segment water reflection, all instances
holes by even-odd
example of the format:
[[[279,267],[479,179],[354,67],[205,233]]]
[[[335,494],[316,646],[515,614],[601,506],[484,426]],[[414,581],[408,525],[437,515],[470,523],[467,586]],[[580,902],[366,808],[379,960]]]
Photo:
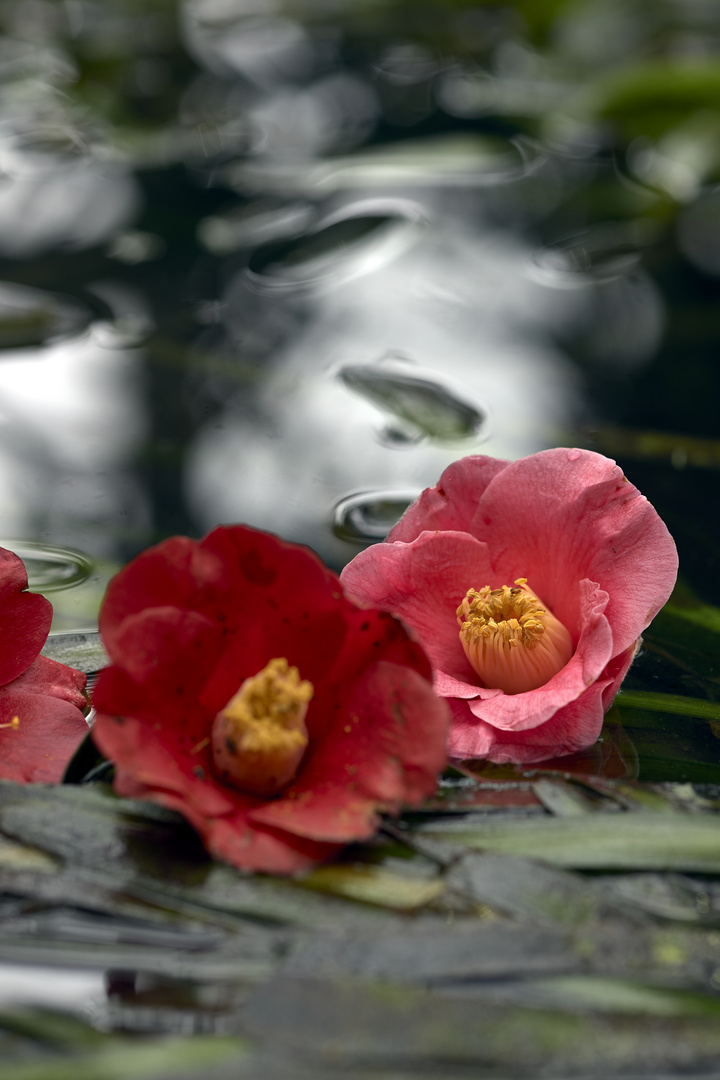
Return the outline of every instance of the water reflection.
[[[99,144],[74,127],[70,118],[53,108],[51,116],[42,108],[19,117],[16,111],[0,114],[0,169],[4,175],[0,188],[0,254],[13,257],[27,257],[59,244],[80,249],[101,241],[136,215],[140,204],[138,187],[126,167],[104,155]]]
[[[423,218],[420,208],[410,203],[395,201],[368,200],[337,211],[293,239],[259,246],[248,260],[248,277],[252,285],[258,288],[286,289],[297,290],[300,286],[333,287],[340,281],[369,272],[394,258],[413,242]]]
[[[410,491],[397,491],[393,490],[360,492],[349,495],[338,501],[333,510],[333,530],[340,539],[356,543],[371,543],[384,539],[408,507],[419,496],[420,490]]]
[[[47,344],[67,336],[77,335],[87,328],[92,318],[92,311],[73,298],[54,295],[38,290],[0,281],[0,351]]]
[[[350,491],[415,491],[435,482],[441,471],[459,453],[485,452],[513,458],[558,441],[557,430],[566,430],[576,407],[574,378],[561,353],[552,346],[549,331],[575,303],[575,293],[547,289],[523,274],[530,250],[512,234],[480,224],[469,229],[464,204],[436,189],[421,205],[425,221],[411,245],[384,248],[384,225],[361,236],[363,274],[345,273],[354,253],[329,242],[328,262],[302,257],[313,253],[314,229],[293,241],[289,252],[299,252],[299,278],[286,277],[284,290],[258,288],[258,278],[241,269],[231,276],[218,308],[213,348],[238,355],[234,379],[232,362],[213,385],[213,416],[199,427],[187,459],[186,492],[201,529],[223,520],[243,520],[310,544],[337,566],[353,554],[333,530],[333,507]],[[367,199],[350,199],[335,210],[333,220],[357,225],[366,215]],[[391,422],[378,440],[378,407]],[[415,365],[380,358],[401,354],[411,355]],[[261,248],[260,257],[270,269],[274,263]],[[325,230],[320,239],[336,239]]]
[[[131,458],[145,433],[145,413],[139,397],[137,355],[126,349],[103,350],[91,335],[85,334],[44,347],[2,351],[0,366],[0,512],[5,537],[10,548],[22,547],[21,555],[29,557],[32,580],[38,589],[63,589],[54,600],[54,630],[94,626],[104,586],[115,567],[121,538],[148,528],[147,502],[130,470]],[[76,554],[79,548],[87,553],[87,557]]]
[[[430,377],[414,366],[404,357],[391,354],[374,363],[341,365],[336,374],[343,384],[394,417],[395,423],[392,429],[395,439],[403,432],[409,440],[424,436],[444,441],[470,438],[479,434],[486,418],[483,411],[463,399],[449,388],[442,385],[439,379]],[[403,425],[398,433],[398,421]]]
[[[485,188],[518,182],[531,175],[543,165],[545,159],[540,146],[524,138],[509,139],[486,135],[447,135],[419,140],[407,139],[390,144],[371,146],[351,155],[307,161],[267,158],[228,166],[222,176],[240,192],[270,189],[289,194],[319,191],[326,195],[333,191],[351,188],[374,190],[388,188],[410,190],[435,186]]]
[[[658,288],[641,264],[643,246],[649,245],[656,235],[651,223],[637,222],[629,225],[609,225],[572,235],[535,252],[528,266],[530,276],[551,288],[578,291],[581,298],[563,332],[583,360],[620,372],[640,368],[650,361],[658,349],[665,327],[665,306]]]
[[[93,562],[79,552],[28,541],[8,540],[0,540],[0,547],[14,551],[23,561],[27,571],[29,588],[43,593],[71,587],[80,584],[88,579],[93,570]]]

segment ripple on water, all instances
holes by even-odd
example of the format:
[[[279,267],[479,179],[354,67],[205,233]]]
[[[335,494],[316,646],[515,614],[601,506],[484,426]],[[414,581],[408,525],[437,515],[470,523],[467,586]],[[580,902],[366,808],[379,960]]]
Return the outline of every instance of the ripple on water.
[[[261,245],[254,252],[248,262],[248,277],[253,286],[266,289],[290,290],[333,284],[372,271],[389,262],[407,249],[414,239],[424,220],[421,209],[414,204],[400,200],[368,200],[345,207],[298,236]]]
[[[639,228],[606,226],[585,230],[561,239],[535,252],[532,257],[529,269],[530,276],[544,284],[560,288],[578,288],[593,284],[603,284],[626,276],[640,261],[643,247],[653,238],[645,233],[638,222]]]
[[[350,494],[337,502],[333,510],[333,532],[341,539],[353,542],[370,543],[383,540],[405,511],[419,497],[420,489],[366,491]]]
[[[23,560],[27,571],[29,588],[43,593],[68,588],[82,583],[88,579],[94,568],[90,559],[76,551],[29,541],[10,539],[0,541],[0,546],[14,552]]]
[[[345,386],[378,407],[393,418],[393,422],[383,430],[383,441],[388,445],[409,445],[426,436],[440,442],[477,437],[486,423],[486,415],[483,410],[462,398],[432,375],[426,375],[405,358],[391,355],[376,362],[364,364],[344,364],[337,370],[336,375]]]

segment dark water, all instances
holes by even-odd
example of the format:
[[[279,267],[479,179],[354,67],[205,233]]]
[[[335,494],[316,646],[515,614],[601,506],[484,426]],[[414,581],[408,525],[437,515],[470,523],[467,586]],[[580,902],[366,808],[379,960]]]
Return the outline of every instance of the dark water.
[[[470,452],[513,458],[554,445],[582,445],[612,455],[664,516],[681,550],[682,608],[651,633],[628,687],[717,702],[720,667],[709,606],[718,602],[718,276],[720,272],[719,10],[711,3],[351,3],[252,3],[241,0],[49,3],[8,0],[0,16],[0,532],[27,557],[34,586],[52,590],[57,630],[92,629],[107,577],[145,546],[175,532],[199,535],[219,522],[244,521],[311,545],[336,568],[386,532],[406,504],[451,461]],[[681,775],[712,780],[718,740],[706,722],[676,733],[657,707],[644,712],[634,703],[642,775],[652,778],[680,759]]]

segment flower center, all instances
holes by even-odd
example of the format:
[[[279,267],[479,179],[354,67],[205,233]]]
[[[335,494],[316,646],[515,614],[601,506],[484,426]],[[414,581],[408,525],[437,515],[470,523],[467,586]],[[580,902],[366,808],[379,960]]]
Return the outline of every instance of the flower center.
[[[294,777],[308,744],[308,736],[305,721],[309,702],[314,694],[310,681],[300,680],[298,669],[290,666],[284,657],[271,660],[259,673],[245,680],[238,691],[217,715],[213,724],[211,736],[213,760],[220,779],[247,793],[263,797],[270,797],[280,792]]]
[[[501,689],[508,694],[515,694],[535,689],[545,683],[567,663],[573,652],[572,640],[567,629],[530,590],[526,578],[518,578],[512,587],[506,585],[494,590],[487,585],[477,591],[471,587],[457,610],[460,637],[466,656],[485,687]]]

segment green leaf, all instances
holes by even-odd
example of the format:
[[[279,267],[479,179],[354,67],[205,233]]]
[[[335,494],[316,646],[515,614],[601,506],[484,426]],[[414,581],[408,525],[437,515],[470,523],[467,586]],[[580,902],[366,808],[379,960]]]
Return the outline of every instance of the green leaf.
[[[654,814],[640,811],[636,813],[596,814],[580,817],[535,818],[512,821],[484,821],[478,824],[446,821],[420,827],[417,831],[421,836],[442,840],[473,849],[536,858],[556,865],[584,869],[654,869],[720,873],[720,820],[714,815],[694,815],[679,813]]]
[[[239,1039],[219,1037],[195,1036],[191,1038],[154,1038],[141,1040],[113,1037],[106,1038],[84,1053],[65,1056],[44,1057],[40,1060],[30,1062],[6,1061],[0,1064],[0,1080],[112,1080],[150,1080],[155,1076],[181,1076],[201,1068],[205,1069],[246,1055],[246,1044]],[[67,1024],[71,1019],[64,1016],[64,1020]]]
[[[438,899],[446,891],[442,879],[403,876],[381,866],[340,864],[332,866],[319,867],[303,878],[301,883],[304,887],[387,908],[403,911],[419,909]]]
[[[679,715],[707,720],[720,721],[720,703],[709,701],[702,699],[649,691],[629,690],[621,690],[615,700],[620,707],[642,709]]]

